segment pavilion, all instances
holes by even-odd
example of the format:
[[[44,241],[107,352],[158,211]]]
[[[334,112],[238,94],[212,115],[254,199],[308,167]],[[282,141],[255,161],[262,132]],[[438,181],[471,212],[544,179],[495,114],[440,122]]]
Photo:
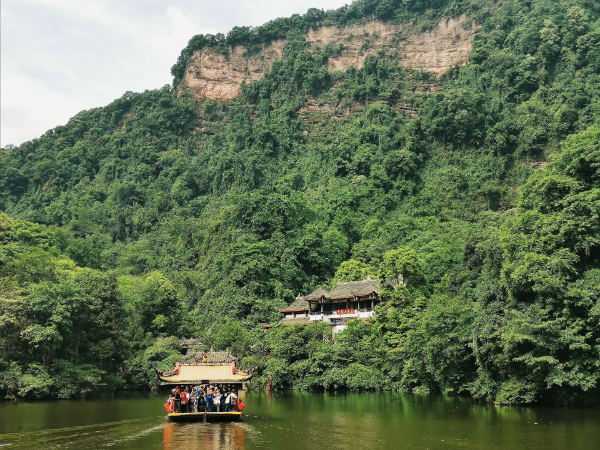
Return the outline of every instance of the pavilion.
[[[307,325],[316,322],[326,322],[332,325],[334,334],[344,330],[348,321],[356,319],[367,320],[375,315],[374,309],[380,302],[380,284],[378,280],[369,277],[362,281],[338,282],[332,290],[328,291],[323,288],[319,288],[305,296],[298,295],[294,302],[286,308],[278,309],[282,316],[280,322],[281,326],[290,326],[298,324]],[[270,325],[265,325],[264,328],[270,328]]]

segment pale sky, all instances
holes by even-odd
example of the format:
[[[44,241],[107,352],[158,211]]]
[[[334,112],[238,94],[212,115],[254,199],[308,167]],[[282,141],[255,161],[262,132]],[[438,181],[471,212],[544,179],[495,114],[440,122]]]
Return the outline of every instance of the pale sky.
[[[227,33],[233,26],[258,26],[277,17],[287,17],[296,13],[302,14],[312,7],[329,10],[351,3],[350,0],[110,0],[0,0],[1,24],[1,122],[0,146],[17,145],[37,137],[58,125],[62,125],[80,111],[108,104],[128,91],[140,92],[149,89],[156,89],[172,82],[170,68],[191,37],[200,33]]]

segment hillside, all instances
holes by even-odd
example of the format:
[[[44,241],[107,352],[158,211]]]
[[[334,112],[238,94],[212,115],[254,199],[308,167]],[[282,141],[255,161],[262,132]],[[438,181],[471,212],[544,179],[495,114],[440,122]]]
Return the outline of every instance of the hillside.
[[[6,397],[66,397],[122,387],[143,387],[153,383],[153,367],[165,369],[178,357],[177,338],[201,337],[206,345],[244,355],[244,364],[255,369],[257,387],[271,374],[275,386],[302,389],[409,389],[463,393],[498,403],[562,402],[591,404],[599,400],[600,302],[599,231],[600,6],[591,0],[546,1],[438,0],[360,0],[336,11],[309,10],[306,15],[276,20],[255,29],[235,28],[226,36],[194,36],[173,67],[174,84],[157,90],[126,94],[106,107],[85,111],[33,141],[0,151],[0,252],[0,389]],[[322,327],[275,328],[267,334],[256,325],[278,320],[277,309],[319,286],[370,274],[384,281],[394,272],[404,273],[408,287],[390,291],[374,322],[355,322],[335,342],[323,341]],[[63,385],[66,372],[71,374],[69,390]]]

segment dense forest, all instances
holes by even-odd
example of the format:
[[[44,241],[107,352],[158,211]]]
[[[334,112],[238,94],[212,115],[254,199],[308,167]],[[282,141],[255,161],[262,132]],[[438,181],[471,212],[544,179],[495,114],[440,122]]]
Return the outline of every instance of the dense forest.
[[[200,337],[207,348],[231,349],[254,374],[253,385],[261,389],[270,375],[276,388],[435,391],[460,394],[503,404],[536,403],[594,404],[600,401],[600,6],[595,0],[359,0],[336,11],[309,10],[305,15],[275,20],[257,28],[235,28],[226,36],[195,36],[173,67],[174,85],[140,93],[129,92],[106,107],[84,111],[31,142],[0,149],[0,396],[7,398],[70,398],[155,385],[154,369],[168,369],[180,357],[179,338]],[[324,25],[340,26],[372,20],[405,23],[414,29],[432,29],[442,18],[463,15],[479,27],[467,65],[455,66],[440,77],[402,66],[389,52],[366,57],[363,67],[333,72],[327,63],[341,48],[310,48],[305,33]],[[407,285],[385,289],[375,320],[350,322],[347,330],[332,339],[327,324],[261,329],[259,323],[277,323],[279,309],[319,286],[361,279],[367,274],[384,282],[402,272]],[[197,99],[179,87],[193,51],[209,47],[222,54],[239,45],[257,55],[267,43],[285,38],[283,56],[262,79],[243,85],[241,95],[233,100]],[[306,112],[308,104],[330,106],[326,113]]]

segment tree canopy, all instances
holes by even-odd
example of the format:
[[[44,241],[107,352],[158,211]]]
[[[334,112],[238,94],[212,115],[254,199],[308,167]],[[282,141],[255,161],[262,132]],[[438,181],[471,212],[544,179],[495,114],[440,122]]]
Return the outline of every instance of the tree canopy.
[[[237,27],[225,36],[194,36],[173,68],[174,85],[140,93],[127,92],[108,106],[85,111],[33,141],[0,150],[0,362],[0,394],[10,398],[70,397],[154,384],[153,369],[168,369],[180,355],[179,338],[200,337],[206,348],[233,349],[255,373],[254,386],[261,387],[271,375],[275,387],[303,389],[406,389],[464,393],[497,403],[553,402],[591,404],[600,400],[600,290],[600,87],[600,6],[595,1],[361,0],[334,11],[313,10],[255,28]],[[464,15],[479,28],[467,65],[454,67],[439,77],[400,65],[393,48],[365,58],[364,66],[332,71],[328,60],[343,49],[309,47],[305,37],[310,28],[385,20],[430,30],[443,18]],[[371,322],[352,322],[334,341],[324,326],[259,328],[260,323],[278,323],[278,310],[316,287],[377,276],[384,285],[384,302]],[[177,87],[195,50],[208,47],[225,55],[234,46],[244,46],[248,54],[259,53],[267,42],[285,39],[282,56],[261,79],[245,84],[235,100],[198,100]]]

